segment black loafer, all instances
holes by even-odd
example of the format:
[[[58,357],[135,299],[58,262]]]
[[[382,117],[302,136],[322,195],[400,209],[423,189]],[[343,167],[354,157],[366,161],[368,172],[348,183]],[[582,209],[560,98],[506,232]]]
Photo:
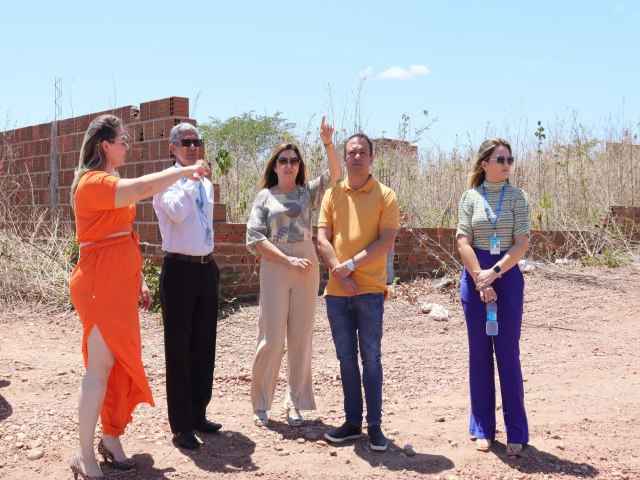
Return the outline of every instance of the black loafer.
[[[193,433],[194,432],[187,432],[185,433],[179,433],[174,435],[173,439],[174,443],[178,446],[186,449],[193,450],[198,449],[201,445],[200,443]]]
[[[206,433],[214,433],[220,430],[222,426],[220,423],[213,422],[206,420],[199,422],[194,425],[194,429],[201,432]]]

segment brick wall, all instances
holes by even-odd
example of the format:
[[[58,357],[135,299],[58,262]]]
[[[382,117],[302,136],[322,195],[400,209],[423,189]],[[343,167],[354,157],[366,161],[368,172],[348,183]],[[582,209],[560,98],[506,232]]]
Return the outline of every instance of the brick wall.
[[[1,166],[0,173],[9,175],[20,187],[11,198],[15,212],[27,212],[34,207],[41,208],[48,213],[57,213],[63,222],[73,223],[73,216],[70,204],[70,188],[84,135],[92,119],[104,113],[110,113],[122,118],[132,138],[130,154],[125,165],[118,170],[122,178],[130,178],[167,168],[172,163],[169,157],[169,132],[174,125],[183,121],[195,124],[195,120],[189,118],[189,99],[180,97],[173,97],[154,101],[141,103],[139,107],[127,106],[68,119],[7,131],[0,137],[0,149],[4,154],[5,160]],[[138,211],[136,227],[143,241],[157,243],[160,238],[150,199],[137,204]],[[217,221],[224,221],[226,217],[224,205],[217,204],[215,212]],[[55,132],[55,142],[52,146],[52,132]]]
[[[636,244],[640,244],[640,207],[618,206],[611,206],[610,208],[612,221],[622,234],[628,238],[632,242]]]
[[[395,242],[393,263],[394,269],[393,275],[403,281],[424,277],[440,276],[447,272],[456,271],[461,261],[457,249],[455,235],[456,230],[448,228],[401,228]],[[245,247],[246,224],[227,224],[216,224],[215,242],[216,244],[214,252],[225,283],[226,295],[247,298],[255,297],[259,292],[259,259],[248,253]],[[577,253],[577,247],[571,247],[571,237],[561,232],[551,232],[533,231],[531,236],[530,250],[537,258],[558,258]],[[318,251],[320,261],[321,289],[325,286],[328,279],[328,271]]]
[[[183,121],[195,124],[194,120],[189,118],[189,102],[187,98],[172,97],[143,103],[139,107],[127,106],[103,112],[7,131],[0,138],[0,174],[10,181],[9,201],[13,207],[8,212],[14,222],[28,221],[34,210],[50,219],[53,212],[61,221],[73,226],[73,216],[69,202],[69,193],[84,134],[91,120],[102,113],[111,113],[123,119],[132,137],[132,146],[127,163],[119,170],[122,178],[130,178],[161,170],[170,166],[172,162],[169,156],[169,132],[174,125]],[[434,228],[402,228],[396,240],[394,251],[394,275],[404,280],[441,273],[444,265],[452,266],[460,261],[456,246],[454,229]],[[216,184],[214,213],[215,225],[215,258],[221,270],[227,296],[248,297],[255,296],[259,291],[259,263],[255,256],[249,254],[245,247],[246,225],[226,223],[225,205],[220,203],[220,191]],[[142,254],[161,263],[160,234],[150,199],[137,204],[137,216],[135,227],[140,235]],[[570,235],[563,232],[533,231],[531,238],[531,252],[545,258],[571,254]],[[640,207],[611,207],[613,219],[639,242]],[[322,286],[327,282],[327,268],[321,264]],[[378,148],[396,147],[396,143],[389,141]],[[52,133],[56,135],[52,145]]]

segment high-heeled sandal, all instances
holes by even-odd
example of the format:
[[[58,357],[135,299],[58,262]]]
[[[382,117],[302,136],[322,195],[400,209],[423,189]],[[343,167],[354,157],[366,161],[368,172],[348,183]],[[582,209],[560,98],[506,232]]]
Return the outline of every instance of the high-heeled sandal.
[[[79,475],[83,480],[98,480],[107,478],[104,475],[100,476],[89,476],[82,470],[82,466],[79,458],[77,454],[74,454],[71,460],[70,467],[72,472],[74,476],[74,480],[77,480]]]
[[[303,424],[304,420],[298,409],[287,409],[287,420],[289,425],[293,427],[299,427]]]
[[[98,452],[103,458],[104,462],[109,464],[115,468],[121,470],[129,470],[135,467],[136,463],[131,459],[127,459],[123,461],[119,461],[115,459],[114,455],[105,447],[103,443],[103,439],[101,439],[98,445]]]

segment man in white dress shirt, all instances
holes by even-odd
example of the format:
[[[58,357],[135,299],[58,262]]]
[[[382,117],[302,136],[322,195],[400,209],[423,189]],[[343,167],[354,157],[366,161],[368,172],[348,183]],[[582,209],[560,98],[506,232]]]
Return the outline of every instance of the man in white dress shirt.
[[[175,443],[182,448],[195,449],[201,445],[193,430],[209,433],[217,432],[222,425],[206,420],[206,409],[211,399],[214,367],[218,306],[218,286],[220,272],[213,258],[214,237],[213,228],[213,215],[214,195],[212,183],[206,178],[195,178],[186,175],[167,189],[153,197],[153,206],[159,221],[163,249],[165,253],[160,280],[160,289],[164,329],[168,417]],[[204,161],[198,159],[199,149],[202,145],[197,129],[189,123],[180,123],[172,128],[170,135],[170,154],[176,160],[172,168],[180,168]]]

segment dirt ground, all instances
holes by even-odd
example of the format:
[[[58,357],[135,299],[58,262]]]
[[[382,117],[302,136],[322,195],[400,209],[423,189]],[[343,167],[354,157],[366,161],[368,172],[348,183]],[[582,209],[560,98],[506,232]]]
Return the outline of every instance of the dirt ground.
[[[205,445],[196,453],[174,448],[166,418],[166,406],[162,330],[157,315],[142,315],[143,357],[157,407],[139,406],[122,442],[139,467],[133,472],[120,472],[104,466],[105,475],[120,479],[198,479],[234,476],[271,478],[323,478],[550,479],[571,478],[640,479],[640,350],[640,264],[618,269],[546,266],[526,275],[526,303],[521,345],[531,442],[518,458],[506,458],[504,430],[500,420],[497,441],[489,453],[476,452],[468,433],[469,412],[466,333],[461,307],[453,290],[438,293],[425,284],[413,284],[420,301],[437,302],[449,309],[449,321],[437,322],[420,313],[420,306],[396,297],[386,304],[383,356],[384,375],[383,426],[391,445],[386,453],[370,451],[366,438],[338,446],[327,445],[321,438],[325,430],[342,422],[341,390],[336,359],[322,299],[318,299],[313,368],[318,411],[306,413],[302,429],[288,427],[282,407],[285,369],[281,373],[269,428],[252,426],[249,396],[250,374],[256,331],[257,306],[245,304],[219,322],[215,382],[208,417],[225,425],[220,433],[200,436]],[[71,478],[68,461],[76,446],[77,429],[76,412],[77,394],[82,375],[81,326],[73,313],[59,318],[0,317],[0,478],[23,480]],[[39,444],[44,452],[42,458],[28,460]],[[416,455],[407,457],[402,448],[410,443]]]

